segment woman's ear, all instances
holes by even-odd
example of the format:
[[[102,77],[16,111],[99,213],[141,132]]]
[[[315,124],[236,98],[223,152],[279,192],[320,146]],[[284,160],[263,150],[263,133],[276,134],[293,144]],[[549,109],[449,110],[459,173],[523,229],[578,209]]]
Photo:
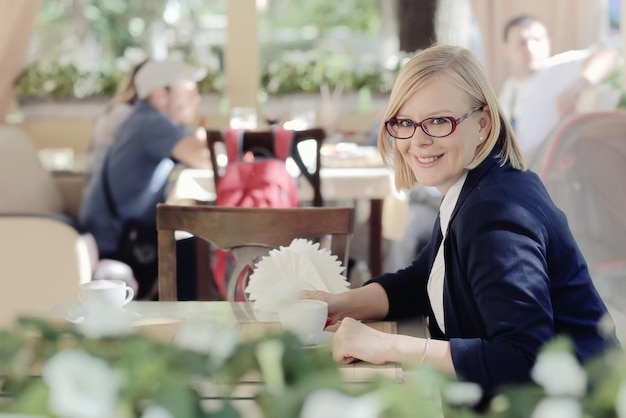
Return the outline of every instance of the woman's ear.
[[[479,120],[479,124],[480,128],[479,133],[486,137],[489,133],[491,129],[492,123],[492,117],[491,112],[489,106],[485,105],[482,112],[481,116]]]

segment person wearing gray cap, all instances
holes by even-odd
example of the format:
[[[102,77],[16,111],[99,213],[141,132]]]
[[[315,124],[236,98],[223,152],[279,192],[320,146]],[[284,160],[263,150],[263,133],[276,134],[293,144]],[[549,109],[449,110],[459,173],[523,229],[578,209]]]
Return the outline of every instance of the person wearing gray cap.
[[[158,262],[156,258],[156,233],[154,233],[154,251],[139,265],[127,259],[121,252],[122,231],[129,224],[138,225],[148,230],[156,231],[156,204],[165,200],[165,191],[169,176],[176,163],[195,168],[210,168],[210,158],[206,140],[194,134],[190,126],[196,119],[200,96],[197,90],[197,82],[206,77],[206,70],[175,60],[148,60],[135,75],[135,87],[137,99],[130,114],[119,127],[103,159],[94,169],[85,189],[79,215],[79,219],[85,229],[92,233],[95,238],[102,257],[117,259],[129,263],[139,283],[138,298],[144,298],[153,290],[158,271]]]

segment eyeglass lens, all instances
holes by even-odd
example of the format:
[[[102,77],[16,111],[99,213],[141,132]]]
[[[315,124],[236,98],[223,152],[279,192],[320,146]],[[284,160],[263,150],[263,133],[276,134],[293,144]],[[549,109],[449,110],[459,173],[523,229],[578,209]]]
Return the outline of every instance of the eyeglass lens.
[[[449,135],[453,131],[454,125],[450,119],[443,117],[439,117],[435,118],[426,119],[421,123],[421,127],[424,131],[426,133],[434,137],[441,137]],[[411,138],[417,128],[417,123],[407,119],[399,120],[394,119],[388,122],[387,126],[391,135],[398,138]]]

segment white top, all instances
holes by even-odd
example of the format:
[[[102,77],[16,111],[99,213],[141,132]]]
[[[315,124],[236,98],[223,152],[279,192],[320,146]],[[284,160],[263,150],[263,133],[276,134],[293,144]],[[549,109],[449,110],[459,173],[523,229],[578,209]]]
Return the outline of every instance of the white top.
[[[443,237],[432,267],[427,286],[428,296],[439,328],[445,333],[445,323],[443,301],[443,288],[445,276],[445,263],[443,249],[443,244],[447,236],[447,231],[450,218],[458,199],[468,173],[466,172],[448,191],[445,195],[440,206],[440,225]]]
[[[546,67],[521,80],[510,78],[505,81],[499,96],[499,101],[509,119],[515,119],[515,129],[519,145],[524,153],[534,148],[547,138],[560,121],[561,117],[557,105],[557,99],[560,93],[575,81],[582,69],[584,61],[590,55],[590,51],[584,50],[572,50],[551,57]]]

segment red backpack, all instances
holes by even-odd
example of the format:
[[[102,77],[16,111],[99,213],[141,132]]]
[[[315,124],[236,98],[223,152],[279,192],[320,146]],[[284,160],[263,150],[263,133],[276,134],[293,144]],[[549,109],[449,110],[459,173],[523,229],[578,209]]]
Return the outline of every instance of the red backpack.
[[[278,128],[274,128],[274,149],[275,155],[270,155],[268,150],[258,150],[265,156],[261,158],[254,157],[250,151],[243,156],[242,151],[243,132],[235,129],[227,129],[224,134],[228,163],[225,173],[218,182],[216,193],[216,205],[232,207],[274,207],[278,208],[297,207],[299,203],[297,187],[293,178],[286,169],[285,161],[290,155],[293,135],[293,131]]]
[[[295,181],[286,168],[286,159],[290,156],[293,139],[293,131],[277,127],[273,129],[274,137],[274,155],[270,155],[270,150],[254,150],[243,155],[242,150],[243,132],[235,129],[226,129],[223,134],[228,158],[228,164],[224,175],[219,179],[216,192],[216,205],[231,207],[250,207],[281,208],[298,207],[299,203],[297,186]],[[224,298],[227,298],[226,279],[229,256],[228,251],[216,249],[213,270],[214,279],[218,289]],[[258,151],[263,157],[255,157],[252,151]],[[243,294],[242,288],[238,293]]]

